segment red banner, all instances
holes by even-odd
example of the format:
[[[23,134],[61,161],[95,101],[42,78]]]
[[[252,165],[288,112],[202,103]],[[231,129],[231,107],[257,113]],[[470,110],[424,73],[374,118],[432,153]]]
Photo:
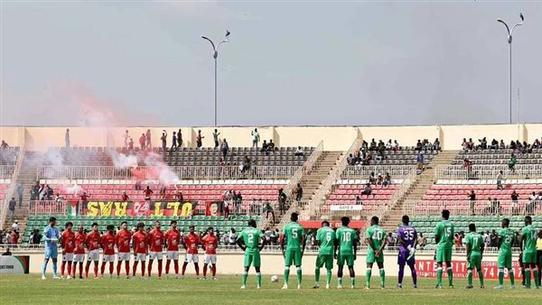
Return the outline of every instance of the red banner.
[[[436,278],[436,262],[433,260],[416,260],[416,268],[418,276],[425,277]],[[498,279],[498,267],[496,261],[488,262],[483,261],[482,266],[483,274],[485,279]],[[454,277],[463,278],[467,277],[467,261],[452,261],[453,275]],[[513,262],[512,267],[514,271],[515,278],[520,279],[521,277],[520,271],[520,267],[518,262]],[[505,273],[505,278],[507,278],[509,274]],[[446,272],[444,272],[444,276],[446,276]]]

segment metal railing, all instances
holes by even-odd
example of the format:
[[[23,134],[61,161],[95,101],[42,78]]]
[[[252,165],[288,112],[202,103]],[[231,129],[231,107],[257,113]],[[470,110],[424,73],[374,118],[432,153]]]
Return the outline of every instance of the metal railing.
[[[441,165],[436,167],[435,172],[435,179],[495,179],[501,170],[504,176],[509,179],[542,178],[542,164],[537,164],[523,165],[519,164],[515,165],[514,170],[510,170],[506,164],[501,164],[497,165],[472,165],[470,170],[461,165]]]
[[[390,210],[394,208],[397,204],[403,197],[411,187],[416,180],[418,176],[416,167],[413,167],[408,175],[404,177],[403,181],[400,186],[393,194],[389,201],[385,204],[380,205],[373,211],[371,216],[376,216],[382,219],[385,214]],[[365,215],[369,216],[368,214]]]
[[[469,200],[455,200],[451,201],[427,201],[423,202],[417,201],[408,201],[403,203],[403,213],[409,215],[421,216],[428,215],[439,215],[444,208],[450,211],[452,215],[480,215],[484,216],[497,215],[542,215],[542,202],[538,201],[532,202],[528,200],[518,200],[516,204],[510,200],[500,200],[498,202],[491,202],[488,200],[476,200],[472,206]]]
[[[380,165],[382,166],[374,165],[347,165],[341,176],[342,179],[360,179],[367,178],[371,173],[375,173],[375,175],[381,174],[383,177],[387,172],[394,178],[406,176],[410,174],[415,165]]]
[[[302,167],[298,166],[269,166],[253,165],[248,169],[244,169],[239,166],[174,166],[169,168],[179,179],[184,180],[239,179],[288,179],[293,175]],[[159,177],[160,167],[145,166],[134,168],[119,169],[109,166],[65,166],[63,167],[44,167],[38,168],[36,175],[38,179],[42,178],[53,179],[95,179],[99,180],[110,179],[133,179],[136,175],[141,177]]]

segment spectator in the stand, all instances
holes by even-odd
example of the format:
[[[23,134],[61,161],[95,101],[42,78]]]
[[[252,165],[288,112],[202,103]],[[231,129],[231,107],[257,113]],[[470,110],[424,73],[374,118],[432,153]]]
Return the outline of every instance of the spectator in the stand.
[[[183,193],[179,190],[178,190],[175,196],[175,198],[178,202],[183,203],[184,201]]]
[[[19,232],[19,228],[20,229],[18,220],[15,220],[11,226],[11,230],[18,232]]]
[[[488,248],[489,247],[491,243],[490,232],[487,230],[483,236],[484,239],[483,240],[485,248]]]
[[[422,172],[424,169],[424,154],[422,152],[418,152],[416,158],[417,165],[417,169],[418,173]]]
[[[149,150],[152,150],[151,133],[150,129],[147,129],[146,134],[146,145]]]
[[[31,235],[29,239],[31,244],[37,245],[41,243],[42,238],[42,234],[41,234],[39,229],[34,229],[32,234]]]
[[[440,142],[438,138],[437,137],[433,143],[433,147],[432,145],[433,150],[437,151],[441,151],[441,147]]]
[[[350,165],[354,165],[355,163],[355,161],[353,160],[355,160],[352,154],[349,154],[348,158],[347,156],[347,164]]]
[[[503,171],[501,170],[497,176],[497,190],[503,190],[504,188],[502,183],[503,177]]]
[[[164,200],[166,199],[167,187],[166,185],[161,185],[159,191],[159,199]]]
[[[375,185],[376,184],[376,180],[375,173],[373,172],[371,172],[368,178],[368,183],[372,185]]]
[[[8,243],[14,245],[18,244],[19,238],[19,232],[16,230],[11,230],[11,232],[8,238]]]
[[[391,139],[389,139],[385,146],[386,150],[391,150],[393,148],[393,144]]]
[[[390,176],[389,172],[386,172],[384,179],[383,186],[387,187],[387,186],[391,185],[391,174]]]
[[[237,234],[235,229],[233,228],[231,228],[229,233],[228,234],[228,244],[231,245],[235,245],[237,240]]]
[[[513,190],[512,195],[511,193],[512,207],[512,214],[514,215],[518,215],[519,213],[519,202],[518,204],[519,194],[515,191],[517,190]]]
[[[260,139],[260,136],[258,131],[256,127],[251,133],[252,141],[252,147],[254,148],[258,148],[259,143]]]
[[[242,161],[240,165],[241,171],[243,174],[250,171],[251,167],[251,159],[247,156],[245,156]]]
[[[463,166],[467,171],[467,177],[468,179],[473,178],[472,173],[472,168],[473,162],[468,159],[469,158],[464,158],[463,162]]]
[[[134,149],[134,143],[133,138],[130,137],[129,141],[129,145],[128,147],[129,151],[133,151]]]
[[[490,146],[491,149],[498,149],[499,143],[496,139],[492,139]]]
[[[501,139],[499,143],[499,149],[505,149],[506,147],[506,146],[503,140]]]
[[[273,208],[270,203],[269,201],[266,201],[264,205],[264,211],[266,219],[269,219],[269,215],[271,215],[272,219],[272,222],[275,223],[275,216]]]
[[[201,130],[198,130],[197,136],[196,139],[197,148],[201,148],[203,144],[202,145],[202,141],[204,137],[203,135],[202,137]]]
[[[418,238],[418,243],[419,249],[424,250],[427,244],[427,239],[424,235],[423,237],[423,233],[420,232]]]
[[[486,137],[482,137],[484,138],[478,140],[480,143],[478,147],[479,149],[483,150],[487,149],[487,141]]]
[[[384,179],[381,173],[379,173],[377,177],[377,179],[376,184],[379,185],[383,185],[384,181]]]
[[[227,155],[229,150],[229,145],[226,139],[224,138],[221,144],[220,149],[221,150],[223,159],[226,160]]]
[[[304,152],[301,146],[298,146],[294,154],[294,156],[299,157],[304,157]]]
[[[374,194],[372,192],[372,188],[370,183],[367,183],[364,188],[364,189],[361,194],[364,195],[368,196],[367,197],[371,195],[374,197]]]
[[[300,202],[303,196],[303,189],[300,183],[298,183],[295,189],[296,201],[299,202]]]
[[[267,152],[268,146],[268,144],[266,140],[264,138],[261,149],[260,151],[263,152]]]
[[[9,147],[8,143],[3,140],[1,142],[0,149],[4,150],[9,148]]]
[[[70,135],[69,131],[71,130],[67,129],[66,128],[65,139],[65,147],[69,149],[70,147]]]
[[[355,204],[358,205],[363,206],[363,203],[361,197],[358,195],[357,194]]]
[[[500,215],[501,213],[500,201],[495,197],[494,197],[491,205],[493,209],[493,213],[497,215]]]
[[[498,247],[498,241],[499,239],[495,229],[493,229],[490,235],[490,247],[494,247],[494,248]]]
[[[542,146],[541,142],[537,137],[533,143],[532,148],[539,149],[537,148],[542,148]]]
[[[14,197],[12,197],[8,204],[8,216],[10,220],[10,222],[13,221],[14,216],[15,212],[16,202]]]
[[[183,142],[182,131],[179,127],[179,129],[177,133],[177,144],[179,148],[183,147]]]
[[[287,196],[284,192],[282,188],[280,188],[278,192],[278,198],[279,208],[281,215],[285,215],[284,214],[286,211],[286,206]]]
[[[144,133],[142,133],[139,139],[140,148],[142,151],[146,149],[146,137]]]
[[[463,246],[463,240],[464,232],[462,231],[454,234],[454,239],[455,249],[458,250],[462,248]]]
[[[512,153],[510,158],[508,162],[508,167],[510,171],[515,172],[515,166],[517,163],[517,159],[514,153]]]
[[[214,142],[214,148],[219,148],[220,144],[219,138],[220,132],[219,133],[217,129],[214,129],[214,132],[212,134]]]
[[[124,148],[127,149],[129,148],[129,138],[130,140],[129,131],[127,130],[125,130],[125,133],[123,137],[124,141]]]
[[[88,202],[90,196],[85,192],[83,192],[83,193],[80,197],[80,205],[79,210],[77,214],[80,215],[83,209],[84,211],[87,208]]]
[[[167,134],[166,130],[163,130],[162,134],[160,139],[161,139],[162,152],[165,154],[167,151]]]
[[[177,141],[177,136],[176,132],[173,132],[172,137],[172,146],[171,144],[170,152],[176,151],[178,146]]]
[[[388,248],[393,248],[395,245],[395,239],[392,233],[393,232],[388,232],[387,239],[386,237]]]
[[[417,151],[421,151],[423,146],[420,139],[418,139],[416,144],[415,149]]]
[[[530,215],[534,214],[534,210],[536,209],[536,203],[537,205],[538,196],[535,194],[537,193],[533,191],[531,195],[529,197],[529,201],[526,206],[526,214]]]
[[[127,202],[129,201],[129,197],[126,192],[127,191],[124,191],[121,197],[121,201],[123,202]]]
[[[233,212],[237,215],[239,215],[241,213],[241,209],[243,198],[240,190],[239,192],[235,193],[234,191],[234,197],[233,199],[235,211]]]
[[[273,151],[274,151],[276,146],[275,145],[272,139],[270,139],[268,143],[268,151],[272,152]]]
[[[394,140],[393,150],[396,151],[398,151],[400,148],[399,144],[397,140]]]
[[[53,199],[54,191],[48,184],[46,187],[47,188],[46,191],[46,196],[47,200],[51,200]]]
[[[24,188],[22,183],[18,183],[17,186],[17,193],[18,197],[19,207],[22,207],[23,197],[24,192]]]
[[[150,188],[150,186],[146,186],[146,189],[144,190],[145,198],[146,201],[150,201],[151,199],[151,195],[152,197],[153,192]]]
[[[476,199],[476,195],[474,191],[475,190],[471,190],[471,191],[468,195],[469,203],[470,207],[470,211],[471,215],[475,215],[475,209]]]
[[[465,152],[466,151],[468,150],[468,143],[465,137],[464,139],[463,137],[462,148]]]

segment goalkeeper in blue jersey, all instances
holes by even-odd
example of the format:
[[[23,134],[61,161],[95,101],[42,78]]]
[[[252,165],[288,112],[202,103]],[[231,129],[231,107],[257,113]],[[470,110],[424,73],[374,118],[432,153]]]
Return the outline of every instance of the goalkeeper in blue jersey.
[[[46,279],[45,275],[47,266],[50,258],[53,263],[53,279],[58,279],[57,270],[58,242],[60,237],[60,233],[56,227],[56,217],[50,217],[49,221],[49,225],[44,228],[43,236],[45,243],[44,263],[42,267],[42,279],[44,280]]]

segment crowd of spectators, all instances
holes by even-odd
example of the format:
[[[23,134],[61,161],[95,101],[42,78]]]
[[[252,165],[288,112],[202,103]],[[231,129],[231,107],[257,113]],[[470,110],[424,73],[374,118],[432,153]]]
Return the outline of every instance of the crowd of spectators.
[[[403,150],[404,148],[399,145],[398,141],[389,139],[387,142],[380,140],[377,141],[373,138],[370,143],[364,140],[359,150],[347,157],[347,163],[350,165],[368,165],[373,164],[374,161],[381,161],[387,158],[387,153]],[[433,143],[426,139],[419,139],[413,149],[418,152],[417,156],[430,151],[441,151],[441,146],[440,142],[437,137]]]
[[[510,195],[511,211],[505,212],[514,215],[519,215],[523,214],[528,215],[533,215],[537,209],[542,209],[542,191],[536,192],[534,190],[528,198],[521,198],[519,194],[514,189]],[[477,209],[478,202],[476,192],[472,190],[466,195],[469,202],[470,215],[475,215],[475,211],[481,210],[483,215],[502,215],[502,209],[500,200],[496,197],[487,197],[486,205],[481,209]],[[498,183],[497,190],[504,190]],[[520,202],[521,199],[524,202]],[[523,203],[523,207],[521,205]]]
[[[531,153],[533,149],[537,149],[542,148],[541,140],[537,139],[531,144],[530,144],[525,141],[521,142],[518,140],[512,141],[507,145],[502,139],[500,140],[492,139],[489,143],[486,137],[479,139],[476,144],[470,137],[468,140],[464,138],[462,143],[462,147],[464,151],[473,151],[490,149],[494,150],[505,149],[511,149],[519,153]]]

